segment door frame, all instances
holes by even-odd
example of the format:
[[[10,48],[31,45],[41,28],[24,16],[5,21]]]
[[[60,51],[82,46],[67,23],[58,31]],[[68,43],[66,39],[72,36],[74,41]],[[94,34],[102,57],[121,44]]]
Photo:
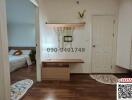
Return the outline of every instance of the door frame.
[[[36,46],[36,78],[37,82],[40,82],[41,80],[41,66],[40,53],[40,35],[39,22],[39,1],[35,0],[29,0],[35,7],[35,38],[36,42],[35,40]]]
[[[7,31],[7,21],[6,17],[7,19],[6,12],[6,1],[4,0],[0,0],[0,58],[1,56],[0,61],[0,100],[10,100],[10,73],[9,68],[8,53],[8,46]]]
[[[0,83],[1,81],[0,86],[0,100],[10,100],[10,74],[9,67],[8,52],[8,45],[7,30],[7,23],[6,8],[6,0],[0,0],[0,58],[1,56],[0,61]],[[41,81],[41,73],[38,72],[41,72],[41,68],[40,55],[40,38],[39,23],[39,8],[40,7],[36,6],[36,22],[35,26],[36,24],[35,28],[38,42],[37,40],[37,48],[36,46],[37,54],[36,52],[37,65],[36,70],[37,68],[37,73],[36,75],[37,81]]]
[[[40,52],[40,31],[39,18],[39,1],[35,1],[37,2],[34,4],[36,8],[35,21],[35,31],[36,35],[35,33],[36,37],[36,76],[37,82],[41,82],[41,61],[40,57],[41,59]],[[36,4],[37,4],[37,5],[36,6]]]
[[[36,43],[35,41],[36,45],[36,78],[37,82],[41,82],[41,65],[40,52],[40,30],[39,26],[40,28],[39,23],[39,1],[37,0],[29,0],[35,7],[35,37]]]
[[[92,48],[93,40],[93,17],[96,16],[112,16],[113,18],[114,23],[113,21],[114,24],[113,29],[114,38],[113,41],[113,49],[112,62],[112,71],[108,73],[115,73],[116,72],[115,68],[116,64],[116,60],[117,50],[117,39],[118,33],[117,35],[118,29],[118,17],[115,15],[105,14],[107,15],[92,15],[91,20],[91,34],[90,39],[91,37],[90,42],[91,42],[90,45],[90,53],[91,51],[90,57],[91,55],[90,61],[91,65],[90,63],[91,67],[91,73],[92,71],[92,64],[93,58],[92,60],[93,56],[92,53],[93,55],[93,46]]]

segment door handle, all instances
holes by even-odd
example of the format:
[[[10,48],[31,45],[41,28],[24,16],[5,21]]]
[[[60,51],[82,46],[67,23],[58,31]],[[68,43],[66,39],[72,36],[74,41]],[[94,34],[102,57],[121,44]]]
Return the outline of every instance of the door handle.
[[[97,45],[93,45],[91,46],[95,48],[96,46]]]

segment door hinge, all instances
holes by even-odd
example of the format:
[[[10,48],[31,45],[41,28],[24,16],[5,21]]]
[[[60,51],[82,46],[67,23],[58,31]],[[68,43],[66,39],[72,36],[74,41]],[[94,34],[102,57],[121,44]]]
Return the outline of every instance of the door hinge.
[[[114,32],[113,34],[113,38],[115,36]]]
[[[112,70],[112,66],[111,64],[111,68]]]
[[[116,20],[113,20],[113,24],[117,23],[116,22]]]

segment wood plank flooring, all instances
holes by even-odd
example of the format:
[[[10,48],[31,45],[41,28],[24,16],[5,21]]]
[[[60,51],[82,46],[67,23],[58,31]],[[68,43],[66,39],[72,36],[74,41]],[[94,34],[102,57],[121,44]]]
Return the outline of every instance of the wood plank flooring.
[[[89,77],[89,75],[71,75],[71,81],[44,81],[40,83],[35,83],[31,89],[28,92],[22,99],[23,100],[116,100],[116,86],[114,85],[108,85],[102,84],[98,82],[97,82]],[[12,73],[11,76],[12,83],[13,83],[20,80],[28,78],[33,79],[35,82],[35,66],[30,67],[32,68],[23,68],[19,70]]]
[[[35,77],[37,76],[35,76],[36,74],[35,68],[36,70],[35,65],[32,66],[28,67],[24,67],[17,70],[11,73],[11,84],[15,83],[16,82],[21,80],[26,79],[28,78],[33,80],[36,81]]]

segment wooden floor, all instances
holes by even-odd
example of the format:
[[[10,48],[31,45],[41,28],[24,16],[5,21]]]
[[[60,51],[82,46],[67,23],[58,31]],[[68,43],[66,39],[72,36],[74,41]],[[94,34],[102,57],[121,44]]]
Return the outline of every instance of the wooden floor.
[[[12,84],[16,82],[21,80],[26,79],[28,78],[33,80],[36,81],[35,77],[37,76],[35,76],[36,74],[35,68],[36,69],[35,65],[32,66],[28,67],[24,67],[15,71],[11,73],[11,82]]]
[[[116,100],[116,86],[102,84],[98,82],[97,82],[89,77],[89,75],[71,75],[71,81],[44,81],[40,83],[35,83],[31,89],[28,92],[22,99],[23,100]],[[23,68],[11,74],[11,77],[12,83],[16,82],[16,81],[28,78],[33,79],[35,82],[35,66],[30,67],[32,68]]]

